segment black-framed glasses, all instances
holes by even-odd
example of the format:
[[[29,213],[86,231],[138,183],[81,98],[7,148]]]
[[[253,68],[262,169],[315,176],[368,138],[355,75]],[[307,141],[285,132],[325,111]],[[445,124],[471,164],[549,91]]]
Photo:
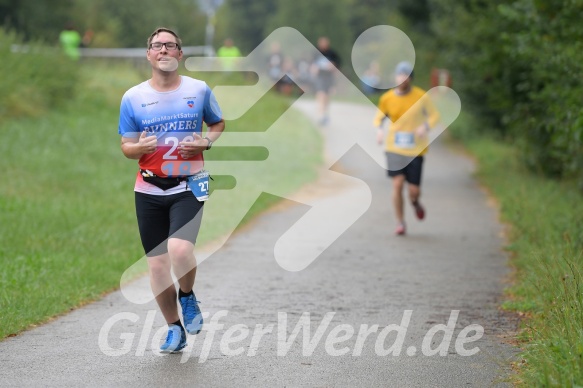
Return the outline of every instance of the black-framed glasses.
[[[152,49],[156,51],[160,51],[161,50],[164,45],[168,51],[170,51],[178,49],[181,47],[176,43],[174,42],[155,42],[150,44],[150,49]]]

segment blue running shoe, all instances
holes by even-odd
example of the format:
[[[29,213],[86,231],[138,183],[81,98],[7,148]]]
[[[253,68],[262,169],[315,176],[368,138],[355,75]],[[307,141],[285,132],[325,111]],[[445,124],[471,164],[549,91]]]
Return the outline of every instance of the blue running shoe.
[[[160,350],[163,353],[173,353],[181,351],[187,344],[186,337],[185,333],[180,326],[169,324],[168,332],[165,343],[161,345]]]
[[[182,310],[184,325],[189,334],[197,334],[201,331],[203,324],[203,319],[202,314],[198,306],[199,301],[196,300],[194,293],[193,293],[188,296],[180,297],[179,300]]]

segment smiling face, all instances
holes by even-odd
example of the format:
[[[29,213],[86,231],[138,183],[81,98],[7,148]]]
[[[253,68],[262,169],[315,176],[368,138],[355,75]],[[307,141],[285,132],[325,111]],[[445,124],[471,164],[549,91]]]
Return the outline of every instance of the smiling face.
[[[151,43],[147,51],[147,60],[151,63],[153,70],[158,70],[166,72],[172,72],[177,70],[179,62],[182,58],[182,51],[179,46],[171,50],[164,45],[158,51],[152,48],[151,44],[160,43],[179,43],[176,37],[172,34],[168,32],[162,31],[156,35],[151,39]]]

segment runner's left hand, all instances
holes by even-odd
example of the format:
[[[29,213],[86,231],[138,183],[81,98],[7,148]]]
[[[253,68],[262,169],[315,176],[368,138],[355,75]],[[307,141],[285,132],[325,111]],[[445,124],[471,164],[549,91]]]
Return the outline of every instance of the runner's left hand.
[[[427,136],[428,132],[426,124],[421,124],[415,129],[415,133],[418,138],[422,139]]]
[[[184,141],[180,142],[178,150],[179,155],[184,159],[188,159],[193,157],[197,155],[207,149],[208,141],[200,136],[199,134],[193,133],[194,140],[190,142]]]

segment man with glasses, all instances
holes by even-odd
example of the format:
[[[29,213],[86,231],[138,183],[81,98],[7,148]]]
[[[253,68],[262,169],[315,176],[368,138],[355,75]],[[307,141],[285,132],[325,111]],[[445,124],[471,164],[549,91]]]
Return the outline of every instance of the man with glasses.
[[[168,334],[165,342],[160,348],[162,352],[178,352],[186,346],[186,332],[198,335],[204,322],[193,289],[196,272],[196,260],[194,254],[194,246],[201,223],[204,195],[195,196],[196,184],[205,183],[203,151],[209,150],[224,130],[225,125],[220,108],[211,90],[205,82],[178,74],[178,65],[183,56],[180,37],[173,31],[166,28],[158,28],[148,37],[146,56],[152,67],[152,78],[128,90],[124,95],[121,102],[118,132],[121,136],[121,149],[126,158],[138,160],[139,168],[134,189],[136,211],[140,236],[147,258],[152,289],[159,307],[168,325]],[[183,325],[179,318],[177,298],[180,304],[183,320]],[[172,276],[172,271],[178,280],[178,295]],[[207,127],[206,135],[202,134],[203,120]]]

